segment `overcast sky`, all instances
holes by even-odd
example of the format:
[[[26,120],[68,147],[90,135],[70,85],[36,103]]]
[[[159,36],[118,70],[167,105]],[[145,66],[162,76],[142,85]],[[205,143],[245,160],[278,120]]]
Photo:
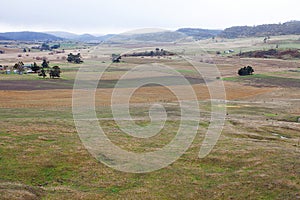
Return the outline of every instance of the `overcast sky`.
[[[267,0],[171,0],[28,0],[24,1],[16,0],[3,0],[1,3],[0,26],[0,32],[13,31],[55,31],[59,30],[77,33],[97,33],[101,34],[110,33],[119,33],[133,29],[146,28],[163,28],[171,30],[184,27],[208,28],[213,29],[223,29],[227,27],[239,25],[256,25],[268,23],[275,23],[284,22],[292,20],[300,20],[300,0],[287,0],[283,1]]]

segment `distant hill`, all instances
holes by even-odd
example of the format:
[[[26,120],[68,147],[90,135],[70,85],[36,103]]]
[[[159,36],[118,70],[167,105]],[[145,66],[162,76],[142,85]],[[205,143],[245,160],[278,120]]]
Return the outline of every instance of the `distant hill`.
[[[128,42],[132,41],[141,42],[173,42],[184,38],[187,36],[182,33],[170,31],[166,31],[164,32],[160,32],[146,33],[128,34],[124,34],[116,35],[106,40],[106,42]]]
[[[131,36],[131,39],[139,41],[145,41],[162,42],[171,42],[182,39],[186,37],[184,34],[177,32],[169,31],[165,31],[167,32],[158,32],[150,33],[136,34]]]
[[[79,35],[73,33],[61,31],[48,31],[50,32],[45,32],[46,34],[50,34],[60,38],[69,39],[74,39],[78,37]]]
[[[116,34],[106,34],[108,35],[98,36],[98,38],[99,40],[104,41],[108,40],[116,36]]]
[[[212,30],[206,29],[190,28],[182,28],[175,31],[178,32],[183,33],[188,36],[192,36],[195,39],[206,39],[214,37],[218,35],[223,31],[221,30]]]
[[[44,33],[36,32],[12,32],[0,33],[0,40],[7,40],[30,41],[48,41],[71,40],[76,41],[97,43],[104,42],[118,43],[131,42],[174,42],[191,37],[197,40],[206,39],[218,36],[218,37],[229,38],[252,37],[261,37],[281,35],[300,35],[300,21],[291,21],[286,23],[278,24],[269,24],[254,26],[236,26],[224,29],[224,31],[220,30],[214,30],[195,28],[181,28],[175,31],[167,31],[157,30],[157,32],[140,33],[124,34],[110,34],[101,36],[97,36],[89,34],[84,34],[80,35],[67,32],[59,31],[53,31]]]
[[[1,36],[1,33],[0,36],[0,40],[11,40],[5,37]]]
[[[101,36],[96,36],[89,34],[84,34],[80,35],[68,32],[58,31],[51,31],[49,32],[45,32],[48,34],[54,35],[54,36],[70,40],[73,40],[85,42],[99,42],[104,41],[116,35],[114,34],[109,34]]]
[[[219,36],[226,38],[232,38],[249,37],[266,36],[287,35],[293,35],[300,34],[300,21],[292,21],[281,24],[269,24],[254,26],[237,26],[225,29]]]
[[[78,35],[78,37],[74,38],[75,40],[80,41],[86,42],[93,41],[98,41],[99,39],[97,37],[90,34],[81,34],[83,35]]]
[[[61,40],[63,39],[52,35],[38,32],[29,32],[25,31],[27,32],[12,32],[0,33],[0,37],[4,38],[8,40],[28,41],[37,41],[35,40],[42,41],[56,41]]]

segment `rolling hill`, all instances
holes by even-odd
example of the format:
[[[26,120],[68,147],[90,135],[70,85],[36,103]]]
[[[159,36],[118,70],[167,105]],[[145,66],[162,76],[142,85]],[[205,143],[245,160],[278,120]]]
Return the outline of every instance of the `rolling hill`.
[[[49,34],[54,35],[54,36],[69,40],[72,40],[84,42],[99,42],[104,41],[114,36],[116,34],[109,34],[101,36],[95,36],[91,34],[83,34],[81,35],[67,32],[59,31],[52,31],[48,32],[45,33]]]
[[[0,40],[9,40],[9,39],[5,37],[0,35]]]
[[[188,36],[192,36],[195,39],[206,39],[214,37],[218,35],[223,31],[221,30],[212,30],[206,29],[190,28],[180,28],[182,29],[178,29],[176,32],[182,33]]]
[[[5,40],[9,40],[26,41],[56,41],[63,40],[62,38],[54,36],[55,35],[45,34],[47,33],[33,32],[26,31],[22,32],[12,32],[0,33],[0,40],[2,36]]]
[[[281,24],[269,24],[254,26],[237,26],[228,28],[223,31],[219,36],[226,38],[231,38],[250,37],[267,36],[288,35],[296,35],[300,34],[300,21],[291,21]]]
[[[194,28],[181,28],[175,31],[161,31],[145,33],[121,34],[118,35],[114,34],[109,34],[101,36],[97,36],[89,34],[84,34],[80,35],[67,32],[59,31],[55,31],[43,33],[37,32],[31,32],[27,31],[23,32],[12,32],[0,33],[0,40],[34,41],[48,41],[71,40],[83,42],[97,42],[99,43],[104,41],[109,42],[125,42],[129,41],[148,42],[173,42],[190,37],[197,40],[206,39],[214,37],[230,38],[253,37],[261,37],[283,35],[300,35],[300,21],[291,21],[281,24],[267,24],[255,26],[236,26],[228,28],[224,30],[214,30]]]
[[[69,39],[74,39],[78,37],[78,35],[73,33],[61,31],[49,31],[44,33],[48,34],[53,35],[60,38]]]

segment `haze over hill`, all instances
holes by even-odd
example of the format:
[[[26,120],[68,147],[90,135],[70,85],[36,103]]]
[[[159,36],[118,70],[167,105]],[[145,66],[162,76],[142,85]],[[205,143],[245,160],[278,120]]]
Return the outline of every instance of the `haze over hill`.
[[[4,37],[4,40],[10,40],[27,41],[32,41],[37,40],[42,41],[46,41],[50,40],[51,41],[56,41],[64,39],[53,35],[44,33],[27,31],[22,31],[24,32],[12,32],[0,33],[0,40],[2,36],[3,39]]]
[[[172,42],[183,39],[187,37],[191,37],[197,40],[202,39],[206,39],[216,37],[228,38],[251,37],[255,37],[259,36],[263,37],[267,36],[284,35],[300,35],[300,21],[291,21],[281,24],[267,24],[255,26],[238,26],[227,28],[224,30],[215,30],[195,28],[181,28],[175,31],[163,31],[147,33],[138,33],[134,34],[134,32],[130,34],[109,34],[102,36],[97,36],[90,34],[84,34],[80,35],[72,33],[60,31],[55,31],[43,33],[37,32],[31,32],[27,31],[23,32],[14,32],[0,33],[0,40],[7,40],[30,41],[48,41],[71,40],[85,42],[90,42],[115,41],[119,42],[126,41],[142,41],[165,42]]]

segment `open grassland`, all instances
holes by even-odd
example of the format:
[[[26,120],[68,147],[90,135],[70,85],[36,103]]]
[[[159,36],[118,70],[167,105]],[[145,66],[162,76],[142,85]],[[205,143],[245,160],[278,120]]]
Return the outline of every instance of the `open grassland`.
[[[189,150],[177,161],[168,167],[148,174],[130,174],[115,171],[93,159],[81,143],[74,126],[70,107],[53,103],[45,107],[27,107],[25,99],[24,106],[20,103],[18,108],[2,108],[0,116],[1,120],[0,169],[1,184],[0,192],[3,199],[13,199],[20,195],[26,199],[42,198],[49,199],[59,199],[66,198],[79,199],[144,198],[153,199],[162,198],[166,199],[175,198],[203,199],[210,198],[216,199],[225,198],[243,199],[248,198],[273,199],[296,199],[299,195],[299,135],[300,127],[288,112],[289,104],[281,105],[279,111],[276,100],[267,105],[261,101],[256,102],[252,100],[244,102],[234,101],[228,103],[228,118],[221,137],[213,152],[206,158],[200,160],[197,156],[209,119],[206,114],[207,102],[201,102],[203,114],[197,137]],[[98,106],[97,112],[101,125],[110,139],[116,144],[125,149],[136,152],[142,152],[154,150],[161,147],[170,141],[176,132],[178,124],[176,120],[167,121],[166,128],[159,136],[146,140],[135,139],[123,133],[111,118],[110,108],[106,106]],[[146,108],[136,106],[133,115],[144,118]],[[170,116],[181,114],[169,104],[168,112]],[[137,122],[141,124],[148,122],[141,119]],[[299,111],[294,111],[294,116],[299,116]]]
[[[201,76],[197,75],[195,69],[177,56],[170,58],[125,58],[123,62],[111,65],[108,56],[114,52],[132,51],[132,46],[128,46],[98,47],[104,53],[96,56],[87,50],[84,56],[87,61],[79,67],[94,65],[99,68],[108,67],[100,81],[95,92],[95,108],[99,123],[112,142],[126,150],[139,153],[157,150],[170,142],[178,130],[180,111],[177,97],[168,89],[177,89],[184,93],[188,85],[174,84],[174,74],[170,73],[170,88],[154,85],[138,88],[130,100],[132,115],[140,126],[149,125],[149,104],[156,103],[163,104],[169,117],[164,128],[158,135],[147,139],[139,139],[125,134],[114,121],[111,109],[111,97],[116,81],[129,70],[144,63],[159,63],[171,66],[188,80],[195,92],[198,99],[201,112],[201,120],[196,138],[186,153],[178,160],[169,166],[151,173],[134,174],[116,171],[99,162],[90,155],[79,138],[73,119],[72,110],[72,86],[79,66],[65,63],[54,58],[53,62],[61,65],[63,71],[62,78],[58,80],[42,79],[33,75],[0,75],[0,199],[178,199],[289,199],[294,200],[300,198],[300,120],[299,60],[240,59],[236,57],[230,57],[211,55],[222,75],[221,79],[210,80],[209,85],[224,80],[227,102],[226,122],[219,141],[210,154],[202,159],[197,157],[210,121],[210,105],[208,89]],[[253,65],[257,75],[249,77],[236,77],[236,71],[244,65]],[[130,85],[131,81],[146,78],[157,79],[160,74],[140,74],[132,77],[124,82]],[[229,48],[249,45],[249,41],[244,40],[230,41]],[[126,92],[129,88],[121,87],[117,89]],[[191,48],[184,52],[194,52],[197,48]],[[85,76],[95,78],[89,71]],[[118,103],[127,103],[122,98]],[[206,45],[214,51],[214,46]]]

